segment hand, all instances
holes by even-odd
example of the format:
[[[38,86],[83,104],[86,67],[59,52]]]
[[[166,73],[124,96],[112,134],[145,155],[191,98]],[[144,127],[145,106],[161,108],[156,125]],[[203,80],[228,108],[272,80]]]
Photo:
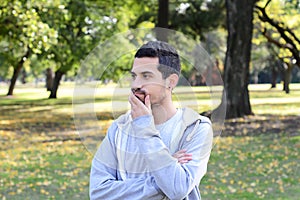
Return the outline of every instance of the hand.
[[[180,164],[183,164],[188,163],[191,159],[192,161],[192,154],[188,153],[185,152],[188,150],[182,149],[184,150],[179,150],[179,151],[173,154],[173,157],[177,159]]]
[[[132,93],[131,93],[129,97],[129,102],[131,105],[131,115],[133,119],[134,119],[141,116],[146,115],[152,115],[151,104],[150,100],[150,96],[148,95],[146,95],[145,100],[145,104],[140,100]]]

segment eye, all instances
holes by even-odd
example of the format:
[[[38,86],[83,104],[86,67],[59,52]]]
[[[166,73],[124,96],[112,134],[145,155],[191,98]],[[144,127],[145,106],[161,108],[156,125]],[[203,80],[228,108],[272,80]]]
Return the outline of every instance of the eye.
[[[136,76],[135,74],[131,74],[132,80],[135,80]]]
[[[143,78],[148,79],[150,78],[150,75],[148,74],[143,74]]]

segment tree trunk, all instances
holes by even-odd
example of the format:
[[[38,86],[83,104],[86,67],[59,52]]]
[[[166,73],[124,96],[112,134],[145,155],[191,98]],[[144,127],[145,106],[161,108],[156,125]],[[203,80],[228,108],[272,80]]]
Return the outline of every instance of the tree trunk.
[[[61,79],[64,74],[65,73],[58,70],[55,73],[54,81],[53,82],[52,89],[50,94],[49,99],[53,98],[57,98],[57,92],[60,82]]]
[[[228,31],[227,48],[225,61],[224,82],[225,91],[227,95],[227,109],[226,118],[232,118],[241,117],[253,114],[251,108],[249,97],[248,85],[249,81],[249,66],[251,55],[251,45],[253,25],[253,11],[255,3],[255,0],[244,1],[238,0],[226,0],[227,16],[227,27]]]
[[[158,20],[157,27],[164,28],[168,28],[168,24],[169,10],[169,0],[157,0],[159,1],[158,16]],[[158,40],[167,42],[168,40],[168,38],[167,31],[165,31],[162,29],[157,29],[156,32],[156,36]]]
[[[53,73],[51,68],[47,68],[46,71],[46,87],[47,91],[51,91],[53,86]]]
[[[26,71],[23,67],[22,72],[21,80],[22,84],[26,84],[26,80],[27,76]]]
[[[290,92],[289,84],[291,79],[292,69],[293,69],[293,65],[289,63],[287,63],[287,67],[288,66],[286,70],[284,72],[283,88],[283,92],[284,90],[286,94],[289,94]]]
[[[275,65],[274,67],[274,63],[272,66],[271,81],[271,88],[276,88],[276,84],[277,76],[278,75]]]
[[[13,75],[11,79],[9,89],[7,95],[8,96],[14,95],[13,94],[13,90],[14,90],[17,79],[22,68],[25,61],[24,57],[25,58],[26,58],[30,57],[31,53],[30,47],[29,49],[28,47],[27,51],[24,56],[23,55],[18,63],[16,68],[14,68]]]

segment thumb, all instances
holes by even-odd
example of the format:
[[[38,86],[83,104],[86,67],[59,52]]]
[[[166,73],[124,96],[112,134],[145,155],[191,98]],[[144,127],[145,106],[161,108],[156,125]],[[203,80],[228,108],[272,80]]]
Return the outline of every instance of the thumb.
[[[145,104],[147,108],[151,109],[151,106],[150,97],[148,94],[145,98]]]

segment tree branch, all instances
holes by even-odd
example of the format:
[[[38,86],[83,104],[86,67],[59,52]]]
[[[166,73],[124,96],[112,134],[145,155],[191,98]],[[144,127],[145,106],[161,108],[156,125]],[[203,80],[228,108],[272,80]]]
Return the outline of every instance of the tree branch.
[[[292,31],[290,28],[286,28],[286,30],[291,36],[292,34],[292,36],[298,43],[300,46],[300,39],[298,38],[297,37]]]
[[[264,7],[264,9],[268,6],[271,1],[272,0],[268,0],[268,1]]]
[[[281,37],[282,38],[283,38],[286,43],[287,44],[283,44],[276,40],[266,33],[266,30],[262,31],[263,35],[268,39],[268,41],[276,45],[281,48],[285,48],[289,50],[292,54],[293,56],[296,60],[296,64],[300,67],[300,55],[296,45],[293,39],[299,43],[299,40],[291,30],[292,29],[281,27],[283,26],[280,25],[284,23],[277,22],[269,17],[265,10],[267,6],[270,2],[272,0],[269,0],[263,9],[262,7],[256,5],[255,8],[260,11],[260,14],[258,15],[259,19],[263,22],[267,22],[268,23],[277,30]],[[287,33],[291,34],[292,38],[289,37],[286,33]]]
[[[265,28],[263,32],[262,30],[262,33],[266,38],[268,41],[269,42],[274,44],[280,48],[285,48],[291,50],[294,48],[289,44],[283,44],[273,38],[267,33],[266,29]]]

